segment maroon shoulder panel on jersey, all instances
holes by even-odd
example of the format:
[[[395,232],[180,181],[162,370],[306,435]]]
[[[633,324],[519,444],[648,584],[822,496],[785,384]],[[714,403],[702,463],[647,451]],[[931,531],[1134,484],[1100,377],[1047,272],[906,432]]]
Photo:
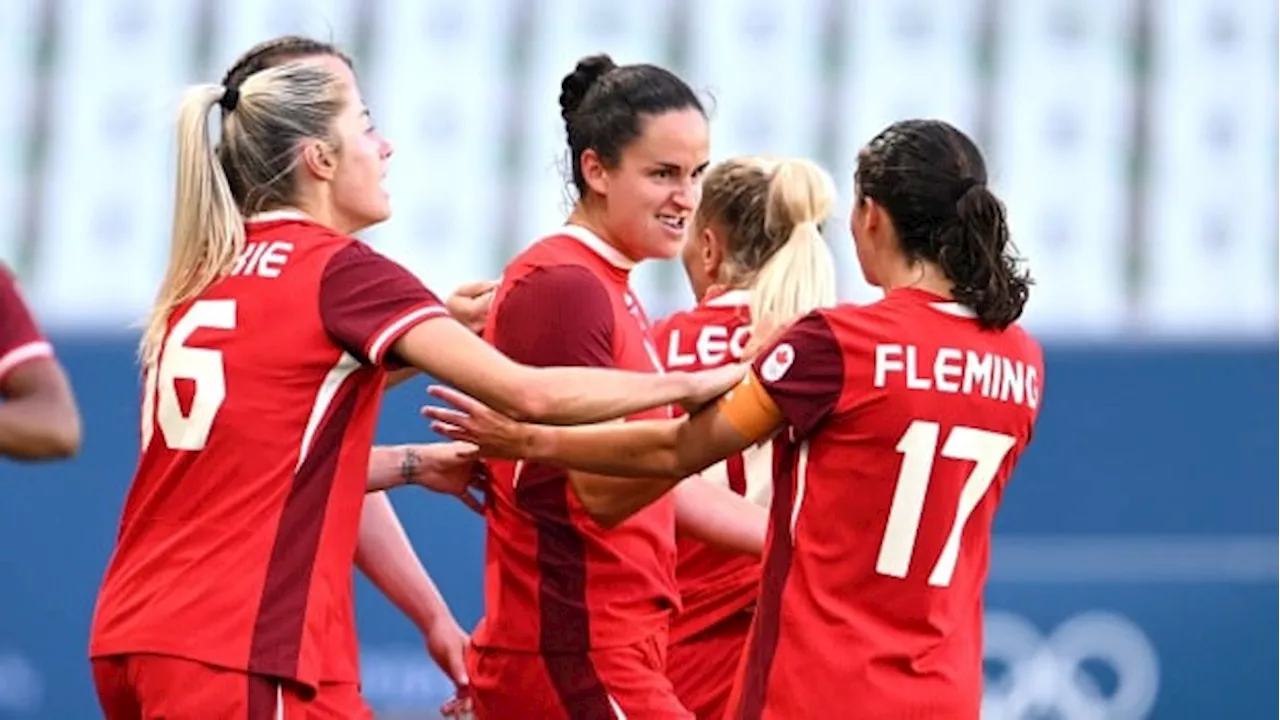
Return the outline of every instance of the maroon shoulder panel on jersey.
[[[323,324],[335,341],[353,356],[368,364],[383,364],[385,353],[397,339],[424,318],[448,315],[447,311],[436,295],[429,290],[409,271],[359,241],[353,241],[330,258],[322,276],[320,291],[320,310]]]
[[[541,266],[515,281],[502,300],[495,319],[493,341],[496,348],[517,362],[538,367],[561,366],[610,367],[614,365],[613,349],[614,309],[609,293],[600,279],[587,268],[576,265]]]
[[[24,362],[40,357],[49,357],[53,355],[52,348],[39,330],[30,311],[19,292],[14,278],[7,268],[0,266],[0,381],[11,370]]]
[[[611,367],[615,364],[613,356],[614,309],[608,292],[599,278],[588,269],[577,265],[540,266],[515,281],[502,300],[494,320],[493,342],[496,348],[517,362],[536,367],[568,366],[591,367]],[[519,482],[526,490],[548,481],[563,480],[566,474],[562,468],[534,463],[521,465]]]
[[[842,392],[844,376],[844,359],[838,341],[826,318],[815,310],[794,323],[773,345],[769,350],[758,357],[753,367],[762,384],[798,437],[806,437],[834,410]]]

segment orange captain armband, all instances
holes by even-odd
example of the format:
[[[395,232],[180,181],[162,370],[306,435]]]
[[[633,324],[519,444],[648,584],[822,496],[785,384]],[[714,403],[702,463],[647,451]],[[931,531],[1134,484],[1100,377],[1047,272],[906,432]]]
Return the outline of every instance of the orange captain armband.
[[[717,403],[718,412],[746,439],[754,443],[767,437],[778,427],[783,424],[785,419],[777,405],[764,389],[753,370],[749,370],[739,384],[726,393]]]

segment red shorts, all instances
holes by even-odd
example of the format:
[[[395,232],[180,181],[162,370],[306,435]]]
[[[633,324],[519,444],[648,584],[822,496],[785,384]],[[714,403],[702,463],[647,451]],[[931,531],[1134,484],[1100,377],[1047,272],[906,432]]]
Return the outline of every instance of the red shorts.
[[[272,678],[212,666],[196,661],[162,655],[137,654],[92,659],[95,686],[106,720],[140,720],[163,717],[167,720],[205,720],[211,718],[234,720],[292,720],[296,718],[310,720],[372,720],[372,713],[361,697],[358,684],[322,684],[313,699],[305,702],[295,689]]]
[[[680,700],[700,720],[722,720],[728,711],[728,702],[739,667],[739,662],[746,644],[753,614],[745,609],[682,641],[671,644],[668,651],[667,673]]]
[[[630,646],[597,650],[582,654],[563,654],[547,655],[470,647],[467,660],[476,720],[509,720],[520,718],[543,720],[693,720],[695,716],[680,704],[665,673],[666,635]]]

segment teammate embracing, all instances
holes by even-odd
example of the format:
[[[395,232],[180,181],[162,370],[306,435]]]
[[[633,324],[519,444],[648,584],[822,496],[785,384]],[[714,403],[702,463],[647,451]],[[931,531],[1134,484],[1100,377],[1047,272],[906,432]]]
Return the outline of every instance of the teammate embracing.
[[[670,370],[702,369],[741,361],[756,329],[767,332],[813,309],[833,305],[837,299],[834,263],[819,229],[834,203],[834,184],[825,171],[807,160],[743,157],[720,162],[707,173],[702,186],[702,196],[682,258],[699,305],[660,322],[655,333],[665,366]],[[758,557],[732,552],[681,533],[677,541],[677,579],[683,610],[673,618],[666,670],[681,702],[701,720],[720,720],[724,715],[758,595],[761,562]],[[699,481],[718,484],[767,509],[772,493],[775,446],[768,439],[722,461],[676,490],[677,500]]]
[[[456,439],[476,441],[486,451],[636,478],[630,486],[615,484],[618,504],[633,496],[637,502],[774,434],[779,450],[760,598],[727,717],[743,720],[808,718],[969,720],[979,715],[982,695],[982,617],[992,526],[1003,490],[1032,436],[1042,400],[1044,373],[1041,346],[1018,325],[1031,285],[1013,253],[1003,206],[987,186],[986,164],[974,142],[941,120],[907,120],[886,127],[860,154],[851,224],[859,263],[868,281],[887,291],[879,303],[813,311],[790,327],[755,361],[753,372],[721,401],[687,418],[561,429],[513,422],[454,390],[432,388],[461,410],[432,409],[438,428]]]

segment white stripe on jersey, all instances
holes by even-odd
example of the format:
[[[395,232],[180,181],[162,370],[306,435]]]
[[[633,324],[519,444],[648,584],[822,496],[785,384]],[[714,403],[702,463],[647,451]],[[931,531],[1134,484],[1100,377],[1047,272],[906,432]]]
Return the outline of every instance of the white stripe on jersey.
[[[792,543],[795,544],[795,531],[802,504],[805,496],[807,468],[809,457],[809,443],[806,439],[801,445],[798,451],[798,457],[796,465],[796,484],[790,526]]]
[[[743,452],[744,470],[746,485],[745,499],[762,508],[769,509],[773,497],[774,447],[773,441],[769,440],[751,447]]]
[[[53,357],[54,353],[51,343],[44,341],[35,341],[18,346],[0,358],[0,378],[17,366],[33,359],[44,357]]]
[[[771,504],[773,492],[773,470],[774,445],[772,439],[748,447],[742,453],[745,488],[744,498],[750,502],[767,510]],[[697,477],[702,481],[728,489],[732,489],[729,477],[728,460],[723,460],[703,470]]]
[[[300,452],[295,471],[301,466],[308,456],[317,429],[343,382],[354,372],[360,368],[360,362],[349,354],[344,352],[337,362],[327,374],[318,392],[305,428]]]
[[[411,311],[389,323],[381,332],[377,333],[374,339],[370,344],[367,355],[371,362],[375,364],[380,364],[382,360],[382,355],[386,350],[393,336],[410,324],[415,323],[425,318],[437,315],[448,315],[448,310],[443,306],[435,305],[421,307]]]

